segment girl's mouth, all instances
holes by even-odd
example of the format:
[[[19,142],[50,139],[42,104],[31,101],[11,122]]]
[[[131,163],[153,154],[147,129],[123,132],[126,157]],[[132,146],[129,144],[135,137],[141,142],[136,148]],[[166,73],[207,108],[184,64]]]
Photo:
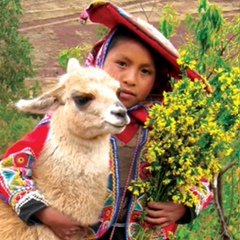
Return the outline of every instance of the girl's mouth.
[[[120,99],[121,99],[127,100],[135,96],[135,94],[130,91],[126,90],[122,90],[120,93]]]

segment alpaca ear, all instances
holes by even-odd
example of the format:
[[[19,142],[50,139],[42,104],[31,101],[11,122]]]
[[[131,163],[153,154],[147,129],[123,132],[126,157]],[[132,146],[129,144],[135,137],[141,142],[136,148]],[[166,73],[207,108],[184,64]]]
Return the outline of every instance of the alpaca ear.
[[[81,69],[81,67],[79,61],[75,58],[70,58],[67,65],[67,73],[68,73]]]
[[[65,91],[65,87],[63,86],[58,86],[58,87],[48,92],[43,94],[40,96],[33,99],[29,99],[27,100],[23,99],[19,100],[16,104],[16,107],[20,110],[24,112],[32,113],[37,114],[46,114],[49,110],[53,110],[57,108],[60,105],[64,105],[63,96]]]

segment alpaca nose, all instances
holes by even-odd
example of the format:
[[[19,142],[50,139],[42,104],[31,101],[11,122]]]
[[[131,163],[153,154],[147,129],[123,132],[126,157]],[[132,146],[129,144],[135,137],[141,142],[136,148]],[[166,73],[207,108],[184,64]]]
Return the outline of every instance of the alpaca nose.
[[[114,109],[111,110],[111,114],[115,115],[116,117],[121,119],[124,120],[125,124],[129,124],[130,120],[127,113],[127,109],[119,102],[117,102]]]
[[[124,118],[126,116],[127,112],[125,108],[121,107],[117,107],[117,108],[111,111],[111,113],[120,117]]]

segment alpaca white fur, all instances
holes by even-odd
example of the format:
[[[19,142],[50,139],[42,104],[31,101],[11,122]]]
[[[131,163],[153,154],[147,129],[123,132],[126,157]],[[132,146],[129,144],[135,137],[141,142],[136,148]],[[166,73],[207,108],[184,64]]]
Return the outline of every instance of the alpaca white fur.
[[[102,70],[93,67],[85,68],[81,67],[76,59],[70,59],[68,64],[67,73],[61,78],[58,86],[54,89],[34,99],[28,100],[21,100],[17,103],[17,107],[21,110],[27,112],[44,114],[52,109],[54,110],[49,132],[49,134],[39,157],[34,164],[33,171],[33,178],[37,186],[49,204],[63,213],[70,216],[74,219],[82,226],[87,226],[92,225],[98,222],[100,213],[104,204],[107,190],[107,180],[109,172],[109,159],[110,135],[120,133],[129,122],[126,110],[119,101],[116,94],[119,89],[119,83]],[[0,200],[0,240],[59,240],[47,226],[28,226],[20,220],[14,211],[6,204]],[[79,234],[71,238],[71,240],[77,240],[82,239]]]

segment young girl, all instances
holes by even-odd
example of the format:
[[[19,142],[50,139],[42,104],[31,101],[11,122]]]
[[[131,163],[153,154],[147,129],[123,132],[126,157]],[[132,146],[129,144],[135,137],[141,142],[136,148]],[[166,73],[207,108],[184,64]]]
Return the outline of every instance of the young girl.
[[[7,180],[5,175],[0,170],[0,178],[5,180],[0,182],[0,195],[15,210],[18,215],[26,224],[31,225],[42,223],[48,226],[60,239],[67,240],[79,231],[86,231],[88,239],[136,239],[136,232],[139,226],[139,216],[146,212],[146,223],[153,228],[161,227],[162,231],[156,231],[156,239],[168,239],[168,232],[175,232],[178,224],[191,222],[208,203],[211,199],[211,192],[207,195],[199,192],[199,201],[194,210],[172,202],[149,202],[143,207],[141,199],[133,196],[126,190],[132,179],[145,179],[146,145],[149,140],[148,135],[148,129],[143,128],[149,110],[154,103],[161,103],[163,91],[171,91],[169,81],[171,77],[179,78],[179,68],[175,62],[179,55],[175,48],[155,28],[139,19],[135,19],[121,9],[109,3],[100,3],[91,4],[81,17],[85,20],[89,18],[94,22],[101,23],[110,28],[110,33],[102,40],[96,44],[86,61],[86,67],[91,65],[102,68],[119,82],[122,90],[119,97],[123,104],[127,107],[131,122],[127,127],[124,132],[111,138],[111,152],[110,157],[111,173],[109,177],[108,195],[98,225],[83,229],[69,217],[52,208],[40,193],[29,175],[24,174],[26,167],[9,166],[15,174],[14,179],[20,184],[14,186]],[[10,156],[14,159],[18,156],[24,156],[26,147],[30,148],[33,156],[40,150],[43,143],[39,137],[42,128],[52,120],[48,118],[45,122],[10,148],[1,161],[4,162],[6,158]],[[196,73],[189,71],[189,76],[193,78],[198,77]],[[22,181],[17,181],[20,177]]]

